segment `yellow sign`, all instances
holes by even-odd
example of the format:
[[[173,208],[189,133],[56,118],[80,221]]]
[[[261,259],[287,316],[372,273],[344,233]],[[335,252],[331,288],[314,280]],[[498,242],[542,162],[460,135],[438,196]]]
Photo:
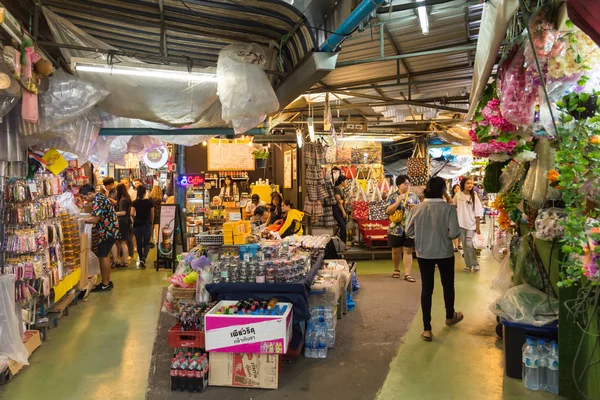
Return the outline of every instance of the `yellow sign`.
[[[59,174],[68,167],[68,163],[62,155],[55,149],[51,149],[46,152],[42,158],[47,162],[46,168],[54,174],[57,175]]]

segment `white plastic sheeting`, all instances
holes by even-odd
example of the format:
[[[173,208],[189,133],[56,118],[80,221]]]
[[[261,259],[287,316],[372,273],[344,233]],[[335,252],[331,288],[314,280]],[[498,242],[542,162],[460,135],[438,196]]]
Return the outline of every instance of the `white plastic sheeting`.
[[[498,56],[499,51],[514,13],[519,8],[519,0],[490,0],[485,3],[481,20],[474,65],[474,69],[470,95],[470,107],[466,119],[471,119],[480,98],[487,84]]]
[[[195,127],[224,126],[218,105],[217,84],[210,81],[193,83],[174,81],[166,82],[156,78],[127,75],[115,75],[78,71],[77,74],[90,83],[107,88],[112,94],[99,104],[100,108],[108,113],[118,116],[165,124],[175,127],[190,125]],[[107,44],[94,38],[65,19],[44,8],[44,13],[56,42],[92,48],[115,49]],[[62,48],[61,52],[69,63],[75,58],[95,59],[99,64],[107,64],[107,54],[73,50]],[[141,63],[140,60],[127,57],[115,56],[113,62]],[[214,69],[203,69],[193,68],[194,72],[214,73]]]
[[[23,365],[29,365],[28,360],[29,355],[27,350],[23,344],[21,314],[20,307],[16,307],[15,302],[15,275],[0,275],[0,355],[5,355]]]
[[[264,71],[266,63],[266,55],[259,45],[252,43],[248,44],[231,44],[220,51],[217,66],[218,92],[222,107],[222,117],[227,122],[232,122],[236,134],[244,133],[262,123],[266,118],[267,114],[275,112],[279,109],[279,102],[271,84]]]

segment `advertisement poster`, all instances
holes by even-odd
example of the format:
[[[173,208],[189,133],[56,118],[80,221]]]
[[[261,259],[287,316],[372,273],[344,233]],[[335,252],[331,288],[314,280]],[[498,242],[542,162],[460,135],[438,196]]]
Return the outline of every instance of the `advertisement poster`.
[[[170,258],[173,256],[174,238],[174,233],[176,230],[177,205],[173,204],[162,204],[160,211],[159,236],[158,243],[158,250],[161,258]]]
[[[292,166],[293,170],[292,174],[293,176],[293,180],[297,180],[297,151],[295,148],[293,151],[293,155]]]
[[[291,150],[284,152],[284,188],[292,188],[292,152]]]

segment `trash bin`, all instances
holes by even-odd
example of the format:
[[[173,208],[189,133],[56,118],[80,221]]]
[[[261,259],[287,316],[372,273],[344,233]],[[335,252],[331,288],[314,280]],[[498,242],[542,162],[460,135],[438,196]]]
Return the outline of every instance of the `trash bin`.
[[[540,327],[536,326],[512,322],[502,319],[501,322],[503,326],[503,337],[505,360],[505,372],[508,377],[522,379],[522,348],[527,338],[538,339],[549,341],[553,340],[558,342],[558,326],[556,323]]]

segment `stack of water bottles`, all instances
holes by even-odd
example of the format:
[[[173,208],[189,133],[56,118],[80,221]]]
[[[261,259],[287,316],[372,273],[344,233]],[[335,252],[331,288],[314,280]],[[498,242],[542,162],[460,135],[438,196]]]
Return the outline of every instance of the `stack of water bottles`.
[[[536,391],[540,390],[558,394],[559,384],[559,374],[558,376],[559,361],[558,346],[556,342],[547,342],[543,340],[534,340],[527,337],[526,342],[523,346],[522,367],[522,379],[525,386],[530,390]]]
[[[328,349],[335,347],[335,332],[333,307],[327,306],[318,306],[310,308],[311,319],[308,323],[305,345],[305,357],[310,358],[326,358]]]

